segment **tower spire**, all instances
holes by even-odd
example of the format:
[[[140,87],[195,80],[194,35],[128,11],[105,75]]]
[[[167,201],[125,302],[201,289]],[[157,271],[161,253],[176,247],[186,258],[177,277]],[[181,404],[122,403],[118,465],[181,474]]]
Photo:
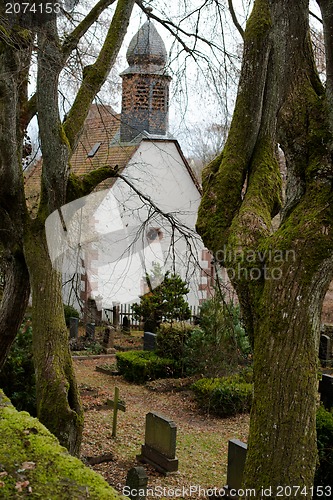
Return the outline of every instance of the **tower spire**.
[[[141,133],[146,132],[152,135],[166,135],[168,127],[169,86],[171,78],[166,74],[167,54],[164,43],[153,23],[148,19],[130,41],[126,56],[129,66],[121,75],[123,80],[121,128],[120,132],[121,142],[130,142]]]

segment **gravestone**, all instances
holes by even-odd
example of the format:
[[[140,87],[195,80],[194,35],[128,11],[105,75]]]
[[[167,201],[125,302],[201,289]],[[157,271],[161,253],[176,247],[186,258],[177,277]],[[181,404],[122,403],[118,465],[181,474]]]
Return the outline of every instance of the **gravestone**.
[[[127,333],[131,332],[130,331],[130,321],[127,316],[124,316],[122,324],[122,330]]]
[[[146,415],[145,438],[145,443],[141,448],[141,454],[137,456],[138,461],[149,463],[158,471],[166,475],[167,475],[178,470],[178,460],[176,457],[176,440],[177,426],[173,421],[156,413],[151,412]]]
[[[325,374],[322,374],[322,379],[319,383],[319,391],[321,395],[320,399],[327,410],[330,410],[333,406],[333,376]]]
[[[109,326],[105,328],[104,333],[102,344],[103,348],[103,351],[107,354],[114,354],[116,351],[114,347],[114,338],[115,330],[114,328]]]
[[[78,333],[79,319],[75,317],[70,317],[69,319],[70,335],[70,339],[75,338],[73,339],[78,339]]]
[[[117,305],[113,307],[113,326],[117,329],[118,329],[119,323],[120,308],[119,305]]]
[[[156,339],[157,335],[154,333],[148,332],[144,332],[144,350],[150,351],[154,351],[155,349],[156,343]]]
[[[127,474],[126,483],[126,495],[132,500],[145,500],[147,491],[148,477],[144,468],[140,466],[131,468]]]
[[[327,366],[330,365],[331,359],[331,340],[329,336],[324,334],[321,334],[320,339],[319,354],[319,358],[323,366]]]
[[[224,489],[226,493],[225,497],[230,497],[229,492],[233,491],[232,493],[241,489],[244,471],[247,448],[246,444],[237,439],[233,439],[228,441],[228,457],[227,480],[227,485]],[[238,498],[238,497],[232,494],[232,498]]]
[[[95,323],[87,323],[86,326],[86,338],[92,340],[94,340],[95,336]]]

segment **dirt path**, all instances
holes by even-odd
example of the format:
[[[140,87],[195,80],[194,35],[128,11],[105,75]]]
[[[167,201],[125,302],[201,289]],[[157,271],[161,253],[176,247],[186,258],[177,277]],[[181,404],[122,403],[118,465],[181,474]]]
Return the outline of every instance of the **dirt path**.
[[[85,427],[82,454],[85,458],[108,453],[112,453],[113,461],[93,466],[96,471],[100,472],[111,485],[121,492],[126,482],[126,476],[129,469],[137,464],[136,455],[140,453],[141,446],[144,442],[145,415],[150,411],[157,412],[173,420],[177,426],[177,457],[179,461],[179,473],[165,477],[154,471],[150,466],[144,465],[149,478],[149,488],[154,489],[155,497],[161,491],[155,488],[165,488],[165,492],[171,496],[175,496],[174,488],[185,488],[184,495],[178,498],[189,497],[187,489],[192,486],[191,499],[202,498],[203,494],[196,494],[193,489],[195,485],[203,489],[212,488],[220,488],[226,484],[227,450],[228,440],[234,437],[246,442],[248,431],[249,415],[242,415],[227,419],[219,419],[200,413],[190,391],[174,392],[162,392],[158,390],[149,390],[146,386],[130,384],[118,376],[106,375],[95,371],[97,360],[76,360],[75,365],[85,410]],[[115,385],[120,388],[120,398],[126,402],[126,413],[118,412],[117,438],[112,438],[112,410],[97,408],[105,403],[107,398],[113,399]],[[153,494],[147,497],[153,499]]]

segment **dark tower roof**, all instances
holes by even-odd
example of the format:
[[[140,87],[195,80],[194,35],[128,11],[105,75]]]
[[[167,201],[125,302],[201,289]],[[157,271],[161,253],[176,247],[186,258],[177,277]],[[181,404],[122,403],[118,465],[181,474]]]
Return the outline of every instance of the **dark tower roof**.
[[[167,61],[167,52],[163,41],[161,37],[153,24],[148,20],[143,25],[132,39],[129,45],[126,56],[129,66],[122,74],[135,73],[145,73],[164,74]]]

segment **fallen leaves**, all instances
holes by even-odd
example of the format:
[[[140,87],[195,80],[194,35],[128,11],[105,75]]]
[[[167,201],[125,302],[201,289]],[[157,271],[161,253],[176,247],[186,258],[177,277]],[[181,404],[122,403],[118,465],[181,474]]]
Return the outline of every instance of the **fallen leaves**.
[[[30,493],[32,492],[32,488],[28,485],[30,485],[30,482],[27,480],[23,481],[18,481],[15,486],[15,488],[19,493],[23,492],[23,489],[28,487],[28,492]]]
[[[25,461],[27,462],[23,462],[21,467],[23,471],[27,470],[31,470],[35,469],[36,465],[36,463],[31,461]]]

